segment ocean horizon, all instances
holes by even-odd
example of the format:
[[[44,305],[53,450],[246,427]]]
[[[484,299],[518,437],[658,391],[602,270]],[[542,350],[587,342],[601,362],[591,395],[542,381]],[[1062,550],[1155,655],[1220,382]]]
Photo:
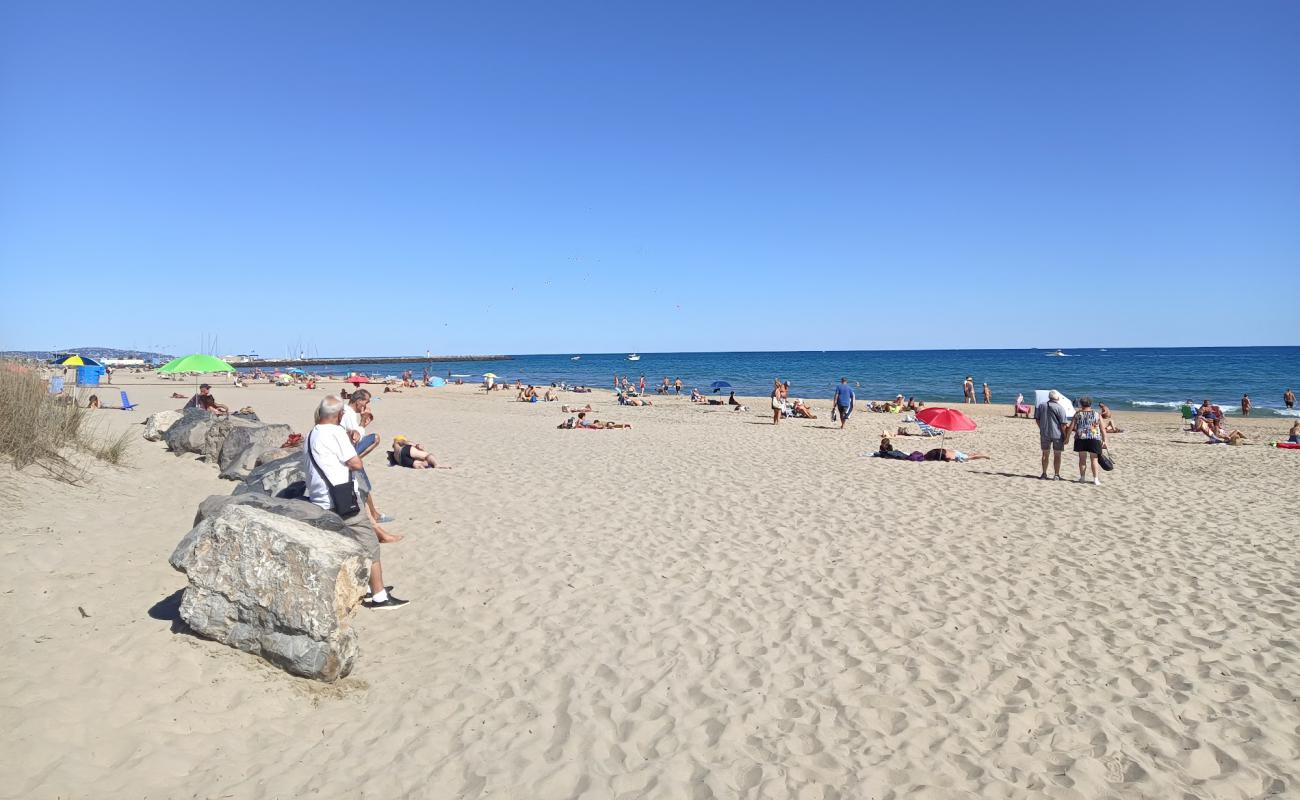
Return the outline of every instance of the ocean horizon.
[[[1032,398],[1034,390],[1055,388],[1073,398],[1088,394],[1116,409],[1143,411],[1175,409],[1185,401],[1209,399],[1229,413],[1238,413],[1242,394],[1249,394],[1258,415],[1300,416],[1300,412],[1283,408],[1283,391],[1300,386],[1300,346],[1259,346],[1255,347],[1005,349],[870,351],[771,351],[640,353],[637,361],[629,360],[630,353],[521,354],[504,361],[434,362],[430,374],[476,382],[490,371],[501,381],[548,385],[552,383],[612,387],[615,374],[636,381],[644,374],[648,390],[666,377],[708,393],[713,382],[726,381],[740,395],[766,396],[775,377],[790,382],[792,397],[827,398],[840,377],[848,377],[861,399],[889,399],[900,393],[933,402],[961,402],[963,380],[968,374],[975,379],[977,396],[982,396],[982,383],[989,382],[994,404],[1010,404],[1020,392]],[[329,374],[363,373],[377,378],[400,374],[407,368],[420,375],[428,362],[414,361],[382,365],[359,363],[332,365],[321,370]]]

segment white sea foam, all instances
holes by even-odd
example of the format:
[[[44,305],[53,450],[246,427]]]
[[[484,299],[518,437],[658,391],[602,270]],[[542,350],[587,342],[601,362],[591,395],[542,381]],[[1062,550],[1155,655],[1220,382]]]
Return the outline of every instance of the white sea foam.
[[[1129,401],[1129,405],[1140,407],[1174,408],[1175,409],[1179,408],[1185,403],[1177,401]]]

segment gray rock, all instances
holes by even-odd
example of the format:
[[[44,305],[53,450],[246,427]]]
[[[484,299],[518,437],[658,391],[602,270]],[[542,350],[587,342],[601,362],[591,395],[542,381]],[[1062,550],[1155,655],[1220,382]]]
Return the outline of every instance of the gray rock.
[[[218,462],[222,448],[226,440],[233,431],[257,427],[261,424],[230,416],[221,416],[216,418],[212,426],[208,428],[201,453],[205,461]]]
[[[303,451],[300,447],[282,448],[277,447],[265,451],[258,455],[255,461],[255,467],[259,467],[270,462],[293,455],[301,457]]]
[[[168,429],[183,416],[183,412],[179,410],[165,410],[156,412],[148,417],[145,422],[144,439],[148,441],[159,441],[163,439]]]
[[[201,409],[190,408],[183,411],[182,416],[169,427],[164,435],[168,448],[178,455],[186,453],[202,453],[209,430],[217,421],[216,415]]]
[[[254,468],[257,457],[268,449],[280,445],[287,439],[291,432],[290,426],[282,424],[258,424],[252,426],[238,425],[231,427],[222,444],[217,460],[222,478],[241,480],[247,477]]]
[[[260,493],[284,498],[301,496],[304,492],[306,476],[303,470],[301,449],[293,454],[277,460],[266,463],[254,469],[245,480],[234,489],[233,494]]]
[[[245,493],[230,495],[213,495],[204,500],[197,510],[193,525],[197,526],[206,519],[216,516],[226,507],[232,505],[241,505],[254,507],[307,524],[320,529],[337,533],[343,531],[345,527],[340,517],[331,511],[325,510],[306,500],[279,498],[259,493]]]
[[[367,587],[369,562],[360,546],[350,539],[261,509],[235,503],[227,505],[195,527],[182,540],[169,561],[174,568],[186,574],[188,581],[180,606],[180,616],[196,633],[261,657],[293,674],[330,682],[350,673],[358,653],[357,635],[350,622]]]

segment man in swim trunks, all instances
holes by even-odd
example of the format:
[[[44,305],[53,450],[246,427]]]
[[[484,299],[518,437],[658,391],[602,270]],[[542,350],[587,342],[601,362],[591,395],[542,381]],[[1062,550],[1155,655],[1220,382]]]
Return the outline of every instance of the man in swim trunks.
[[[1055,390],[1050,390],[1048,401],[1038,406],[1034,416],[1040,431],[1041,463],[1042,468],[1040,480],[1048,480],[1047,469],[1049,454],[1053,454],[1054,480],[1061,480],[1060,471],[1064,443],[1063,430],[1068,421],[1064,408],[1060,405],[1061,395]]]
[[[840,384],[836,387],[833,401],[841,423],[841,429],[844,429],[855,404],[855,394],[852,389],[847,383],[847,378],[842,376]]]

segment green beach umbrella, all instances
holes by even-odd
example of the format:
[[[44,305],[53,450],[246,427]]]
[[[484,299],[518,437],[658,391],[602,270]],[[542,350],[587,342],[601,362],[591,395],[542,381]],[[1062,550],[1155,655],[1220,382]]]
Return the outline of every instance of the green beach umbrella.
[[[234,368],[226,362],[216,357],[204,354],[192,354],[171,360],[158,369],[159,373],[167,374],[180,373],[200,373],[233,372]]]
[[[192,354],[171,360],[157,370],[159,374],[234,372],[234,368],[223,360],[206,354]],[[196,392],[198,382],[196,376]]]

